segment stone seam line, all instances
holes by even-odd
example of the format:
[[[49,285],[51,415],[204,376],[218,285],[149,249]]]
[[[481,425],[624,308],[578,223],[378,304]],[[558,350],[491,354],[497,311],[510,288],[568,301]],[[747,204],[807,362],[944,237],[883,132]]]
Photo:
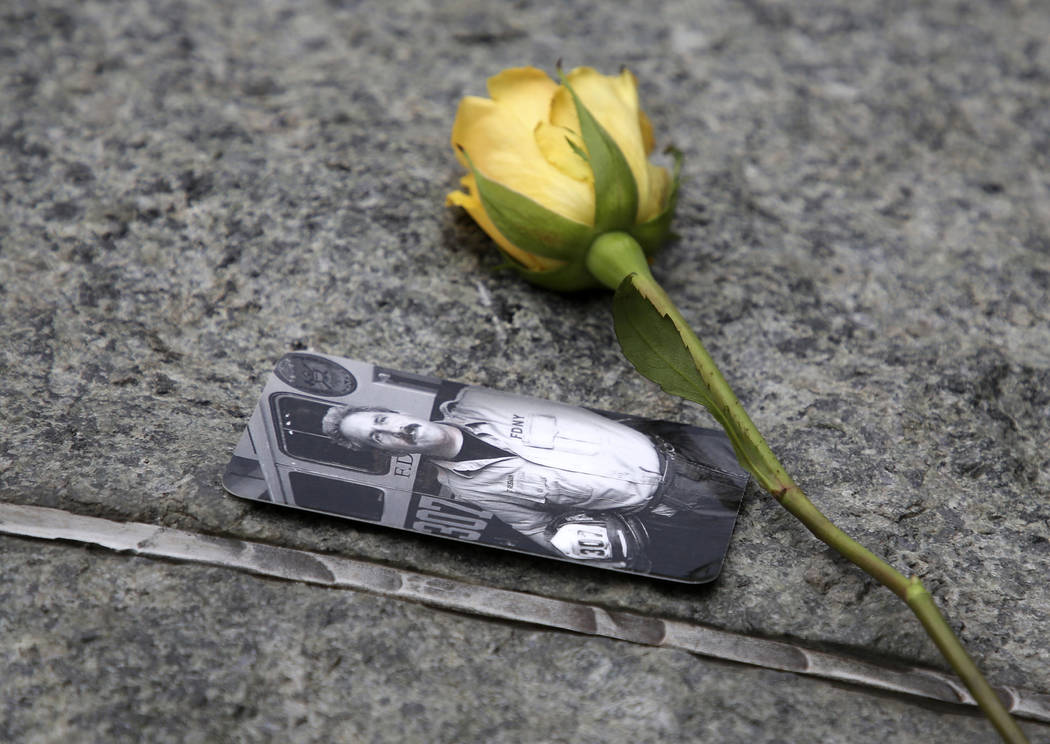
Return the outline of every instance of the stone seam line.
[[[0,503],[0,533],[32,538],[70,541],[143,556],[218,566],[271,577],[341,589],[356,590],[468,614],[532,624],[652,646],[670,647],[709,657],[832,680],[955,704],[976,705],[967,691],[955,677],[933,669],[878,664],[843,655],[810,650],[787,642],[762,639],[699,625],[437,577],[353,559],[133,522],[118,522],[50,508]],[[1011,714],[1038,721],[1050,722],[1050,694],[1016,687],[997,688]]]

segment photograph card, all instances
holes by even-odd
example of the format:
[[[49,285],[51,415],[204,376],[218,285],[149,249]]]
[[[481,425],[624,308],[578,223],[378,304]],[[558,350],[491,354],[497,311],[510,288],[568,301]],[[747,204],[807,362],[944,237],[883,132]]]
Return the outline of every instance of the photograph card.
[[[400,371],[335,356],[296,352],[283,357],[272,372],[223,477],[224,487],[233,495],[416,532],[604,568],[693,583],[713,581],[721,568],[749,477],[739,465],[727,438],[722,431],[579,407]]]

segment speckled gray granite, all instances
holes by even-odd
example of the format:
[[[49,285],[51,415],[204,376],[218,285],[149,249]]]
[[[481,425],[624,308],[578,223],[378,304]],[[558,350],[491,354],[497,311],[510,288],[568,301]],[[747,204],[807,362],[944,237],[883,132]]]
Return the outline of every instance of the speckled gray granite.
[[[687,154],[677,233],[655,268],[791,471],[836,522],[903,569],[918,572],[993,682],[1050,690],[1050,128],[1050,8],[1039,2],[579,2],[548,4],[321,2],[7,2],[0,16],[0,499],[330,552],[864,654],[944,665],[906,608],[823,548],[777,506],[756,493],[745,504],[722,578],[701,590],[559,565],[239,502],[224,495],[218,478],[270,367],[285,351],[308,348],[568,402],[703,423],[704,412],[669,398],[631,372],[614,347],[606,295],[554,296],[498,272],[488,239],[442,201],[459,177],[446,140],[457,101],[502,67],[526,63],[635,70],[660,143],[672,142]],[[612,741],[836,741],[988,741],[992,734],[979,718],[785,675],[726,666],[666,651],[472,620],[381,599],[3,537],[1,735],[50,742],[84,725],[88,740],[128,740],[141,729],[158,741],[259,740],[566,741],[600,731]],[[1050,739],[1050,727],[1025,723],[1034,738]]]

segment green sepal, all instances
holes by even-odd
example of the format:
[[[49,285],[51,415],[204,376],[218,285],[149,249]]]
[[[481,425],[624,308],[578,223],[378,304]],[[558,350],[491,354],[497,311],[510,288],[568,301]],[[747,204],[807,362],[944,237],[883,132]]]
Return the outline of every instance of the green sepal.
[[[659,309],[656,304],[671,303],[653,283],[648,292],[637,274],[631,274],[622,281],[614,296],[613,312],[616,335],[625,356],[641,374],[659,385],[666,392],[695,402],[705,407],[724,429],[742,466],[755,475],[764,487],[772,480],[766,476],[762,454],[746,435],[738,416],[714,404],[716,399],[685,339],[693,335],[688,328],[682,329],[672,317]]]
[[[500,267],[508,266],[516,271],[525,279],[539,286],[556,291],[575,291],[591,289],[601,286],[588,270],[583,260],[576,260],[551,269],[539,271],[527,269],[500,248],[504,256],[509,261]]]
[[[462,150],[474,176],[479,198],[484,209],[496,228],[511,244],[524,251],[540,257],[569,261],[583,255],[594,238],[595,232],[591,226],[576,222],[554,212],[541,205],[524,195],[486,177],[475,167],[466,150]]]
[[[630,229],[630,233],[641,245],[643,250],[647,256],[653,256],[673,235],[670,229],[670,225],[676,208],[680,181],[680,174],[684,155],[677,148],[669,147],[664,151],[674,157],[674,163],[671,186],[666,204],[661,213],[649,221],[637,225]]]
[[[566,137],[565,139],[571,150],[585,162],[589,164],[589,160],[586,152],[570,138]]]
[[[637,215],[638,201],[638,187],[627,160],[615,141],[597,121],[582,102],[562,74],[562,82],[573,98],[581,129],[580,134],[587,151],[587,161],[591,167],[594,176],[595,204],[594,222],[596,234],[614,230],[628,230],[634,223]]]

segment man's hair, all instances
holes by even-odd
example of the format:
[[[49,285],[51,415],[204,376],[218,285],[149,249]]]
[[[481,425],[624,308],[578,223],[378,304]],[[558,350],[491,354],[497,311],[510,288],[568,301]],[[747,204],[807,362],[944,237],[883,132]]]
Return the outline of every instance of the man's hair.
[[[322,431],[337,444],[351,450],[358,451],[366,449],[378,449],[369,442],[361,442],[349,439],[341,431],[340,424],[348,416],[356,413],[369,412],[378,412],[399,413],[392,409],[376,406],[356,406],[346,405],[344,406],[333,406],[328,410],[322,420]]]

